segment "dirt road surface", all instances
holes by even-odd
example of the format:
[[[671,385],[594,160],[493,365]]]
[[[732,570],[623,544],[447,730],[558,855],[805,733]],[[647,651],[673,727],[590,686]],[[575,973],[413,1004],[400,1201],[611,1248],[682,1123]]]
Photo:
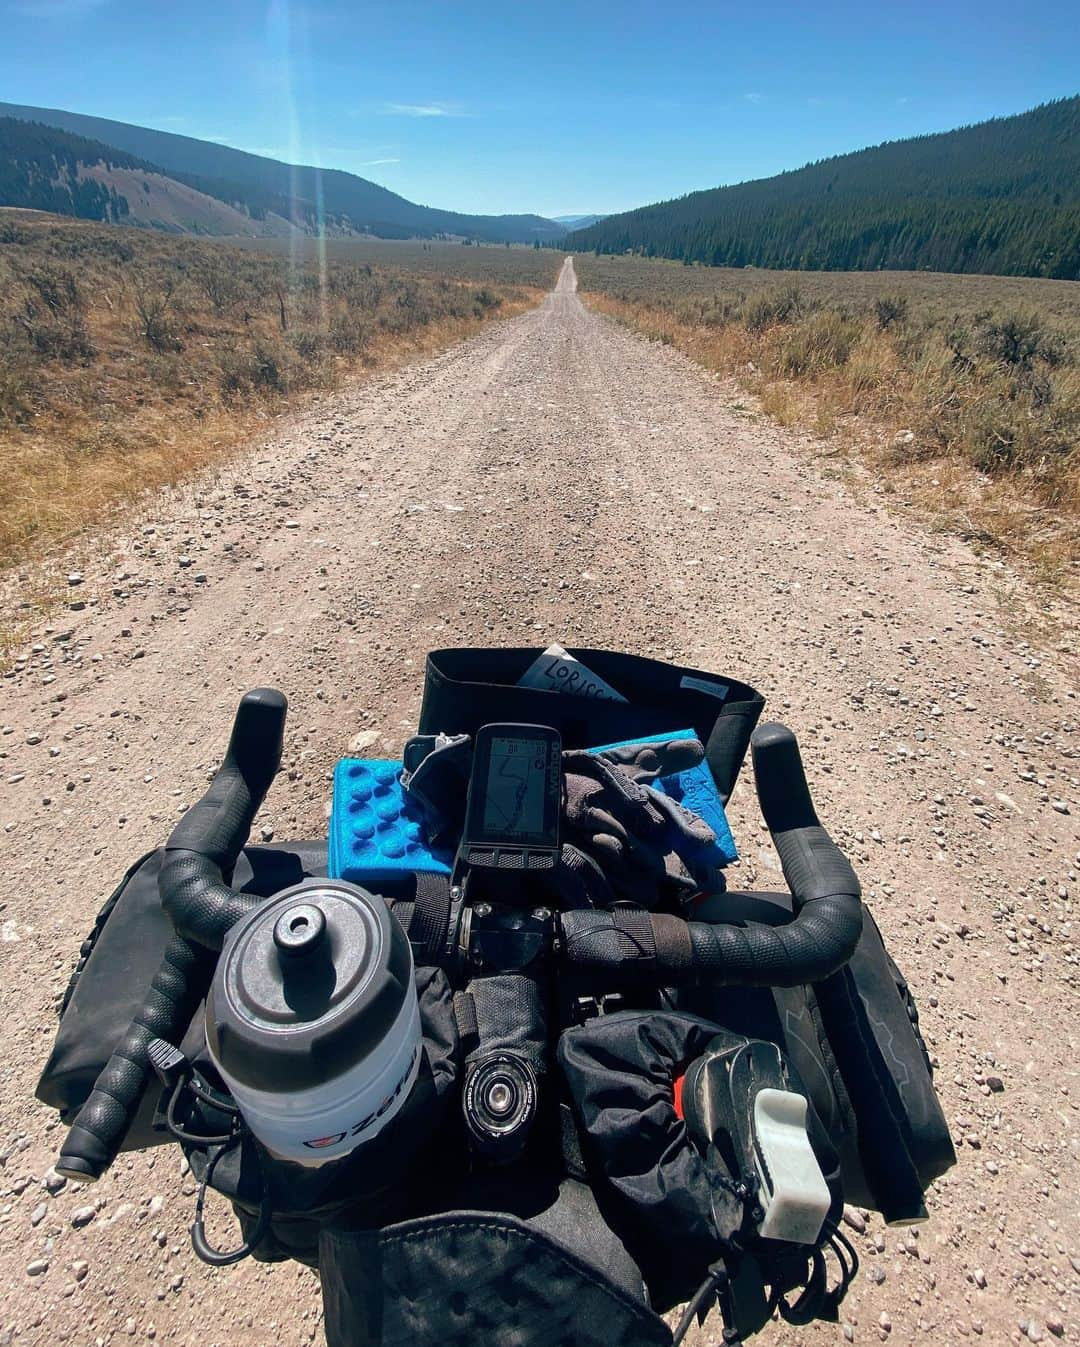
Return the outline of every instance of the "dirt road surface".
[[[2,933],[3,1089],[0,1095],[0,1343],[304,1344],[323,1340],[316,1279],[294,1266],[208,1271],[187,1247],[194,1188],[171,1147],[123,1159],[96,1188],[48,1190],[60,1130],[31,1094],[54,1027],[54,1006],[94,912],[132,858],[161,841],[217,763],[240,691],[263,682],[282,687],[291,701],[283,770],[255,827],[282,839],[324,831],[332,764],[341,753],[396,754],[416,721],[425,651],[451,643],[596,644],[672,658],[750,680],[800,736],[821,814],[858,867],[869,902],[916,991],[960,1157],[921,1229],[887,1229],[874,1217],[856,1234],[864,1270],[836,1326],[768,1330],[760,1341],[935,1343],[1080,1340],[1080,1203],[1076,904],[1080,901],[1080,707],[1068,631],[1029,646],[1016,625],[1038,606],[1019,578],[953,542],[920,533],[812,464],[808,445],[757,420],[687,360],[590,315],[578,299],[570,264],[543,305],[436,357],[321,400],[225,471],[160,499],[84,555],[66,607],[39,628],[0,690],[0,815],[4,845]],[[735,882],[775,877],[747,769],[732,804],[742,854]],[[712,1319],[697,1341],[720,1341]]]

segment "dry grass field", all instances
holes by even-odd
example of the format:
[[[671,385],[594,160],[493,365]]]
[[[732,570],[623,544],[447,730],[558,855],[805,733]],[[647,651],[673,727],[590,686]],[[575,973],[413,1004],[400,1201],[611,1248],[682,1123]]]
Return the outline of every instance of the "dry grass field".
[[[415,240],[400,241],[369,238],[329,238],[325,240],[295,237],[291,239],[230,239],[225,246],[251,251],[267,252],[305,263],[317,263],[322,256],[332,265],[340,263],[369,264],[383,268],[403,270],[413,274],[470,279],[491,284],[532,286],[548,290],[554,285],[564,254],[556,250],[498,244],[470,244]]]
[[[826,441],[830,455],[854,448],[871,465],[883,489],[943,526],[1034,562],[1044,577],[1065,582],[1080,561],[1080,283],[1062,281],[921,273],[839,273],[712,269],[626,257],[581,255],[574,262],[589,303],[654,338],[676,345],[703,364],[733,378],[756,396],[760,410],[787,425],[802,425]]]
[[[230,451],[255,427],[315,389],[331,387],[347,376],[458,340],[487,320],[527,308],[552,284],[560,256],[500,248],[444,247],[437,257],[418,245],[276,248],[270,240],[255,248],[73,221],[27,212],[0,212],[0,568],[48,550],[141,491],[175,481]]]

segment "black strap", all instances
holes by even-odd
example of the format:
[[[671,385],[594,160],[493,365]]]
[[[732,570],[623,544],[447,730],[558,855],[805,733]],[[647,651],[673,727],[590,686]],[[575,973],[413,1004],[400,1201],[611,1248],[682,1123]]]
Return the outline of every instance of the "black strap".
[[[475,1002],[471,994],[465,991],[458,991],[453,994],[453,1012],[463,1054],[468,1054],[479,1044],[479,1025]]]
[[[416,874],[416,891],[413,909],[408,928],[408,936],[420,963],[441,963],[448,933],[451,904],[449,875],[426,872]]]
[[[683,919],[669,914],[655,913],[650,916],[658,964],[666,974],[676,974],[691,967],[693,960],[693,950],[688,925]]]

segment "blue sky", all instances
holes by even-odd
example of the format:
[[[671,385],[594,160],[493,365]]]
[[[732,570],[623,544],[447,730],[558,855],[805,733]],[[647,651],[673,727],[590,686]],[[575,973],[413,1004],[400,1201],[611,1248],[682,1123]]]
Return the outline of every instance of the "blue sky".
[[[1080,90],[1080,9],[1076,4],[992,0],[784,3],[542,3],[351,3],[347,0],[42,0],[0,0],[0,99],[109,117],[222,142],[269,155],[353,170],[421,203],[466,211],[611,212],[705,187],[771,174],[829,154],[1014,112]]]

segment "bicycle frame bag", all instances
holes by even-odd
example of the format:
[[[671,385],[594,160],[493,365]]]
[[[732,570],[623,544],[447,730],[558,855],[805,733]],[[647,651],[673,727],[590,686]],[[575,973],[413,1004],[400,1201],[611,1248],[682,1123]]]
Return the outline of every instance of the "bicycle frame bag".
[[[723,802],[729,799],[765,699],[749,685],[731,678],[634,655],[582,648],[567,652],[627,699],[623,702],[516,685],[518,681],[544,652],[539,648],[451,648],[431,652],[427,659],[419,734],[474,734],[484,724],[502,721],[548,725],[560,731],[565,749],[586,749],[600,744],[619,743],[692,726],[705,747],[706,759]]]

